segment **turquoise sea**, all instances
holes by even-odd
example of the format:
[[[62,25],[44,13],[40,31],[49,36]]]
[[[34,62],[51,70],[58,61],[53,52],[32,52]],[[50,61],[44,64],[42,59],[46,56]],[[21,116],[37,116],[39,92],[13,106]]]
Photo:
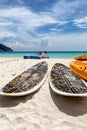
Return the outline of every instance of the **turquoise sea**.
[[[58,52],[60,51],[56,52],[52,51],[51,52],[47,52],[47,54],[49,57],[50,58],[72,58],[78,55],[81,55],[86,54],[87,56],[87,51],[66,51],[62,52],[64,51]],[[12,58],[16,57],[17,59],[17,57],[30,56],[34,56],[39,54],[41,52],[0,52],[0,58],[4,58],[2,57],[8,58]]]

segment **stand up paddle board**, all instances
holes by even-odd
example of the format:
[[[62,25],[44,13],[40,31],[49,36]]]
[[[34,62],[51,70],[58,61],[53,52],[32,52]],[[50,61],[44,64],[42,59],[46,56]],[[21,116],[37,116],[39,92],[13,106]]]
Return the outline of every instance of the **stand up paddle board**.
[[[75,74],[66,66],[62,64],[58,63],[56,63],[52,68],[50,74],[50,78],[49,80],[50,86],[54,92],[61,95],[70,96],[87,96],[87,87],[81,79],[80,77]]]
[[[23,96],[34,92],[38,90],[44,82],[46,80],[48,72],[48,66],[47,62],[39,62],[39,63],[33,66],[27,70],[25,71],[21,74],[11,81],[1,89],[0,94],[0,95],[9,96]]]

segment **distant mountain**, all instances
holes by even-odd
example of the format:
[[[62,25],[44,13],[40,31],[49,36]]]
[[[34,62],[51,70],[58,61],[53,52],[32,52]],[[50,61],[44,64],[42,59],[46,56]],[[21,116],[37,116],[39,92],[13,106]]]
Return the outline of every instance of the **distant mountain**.
[[[14,51],[10,48],[0,43],[0,52],[11,52]]]

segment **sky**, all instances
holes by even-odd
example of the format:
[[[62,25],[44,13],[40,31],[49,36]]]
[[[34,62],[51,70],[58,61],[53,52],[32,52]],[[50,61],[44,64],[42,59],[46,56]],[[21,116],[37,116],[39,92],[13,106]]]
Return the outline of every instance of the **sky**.
[[[0,0],[0,43],[1,43],[10,47],[15,51],[87,51],[87,0]]]

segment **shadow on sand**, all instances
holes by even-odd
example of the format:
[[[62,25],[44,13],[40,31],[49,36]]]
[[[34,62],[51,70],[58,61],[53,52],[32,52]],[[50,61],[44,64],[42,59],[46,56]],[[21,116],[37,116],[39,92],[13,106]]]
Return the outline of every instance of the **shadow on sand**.
[[[37,91],[28,95],[24,96],[20,96],[16,97],[12,96],[0,96],[0,108],[11,107],[17,106],[17,105],[21,103],[25,103],[27,100],[31,100],[35,94],[40,90],[38,89]]]
[[[87,97],[71,97],[59,95],[53,92],[49,86],[51,96],[55,105],[57,106],[59,110],[69,115],[75,116],[79,116],[85,114],[87,114]]]

